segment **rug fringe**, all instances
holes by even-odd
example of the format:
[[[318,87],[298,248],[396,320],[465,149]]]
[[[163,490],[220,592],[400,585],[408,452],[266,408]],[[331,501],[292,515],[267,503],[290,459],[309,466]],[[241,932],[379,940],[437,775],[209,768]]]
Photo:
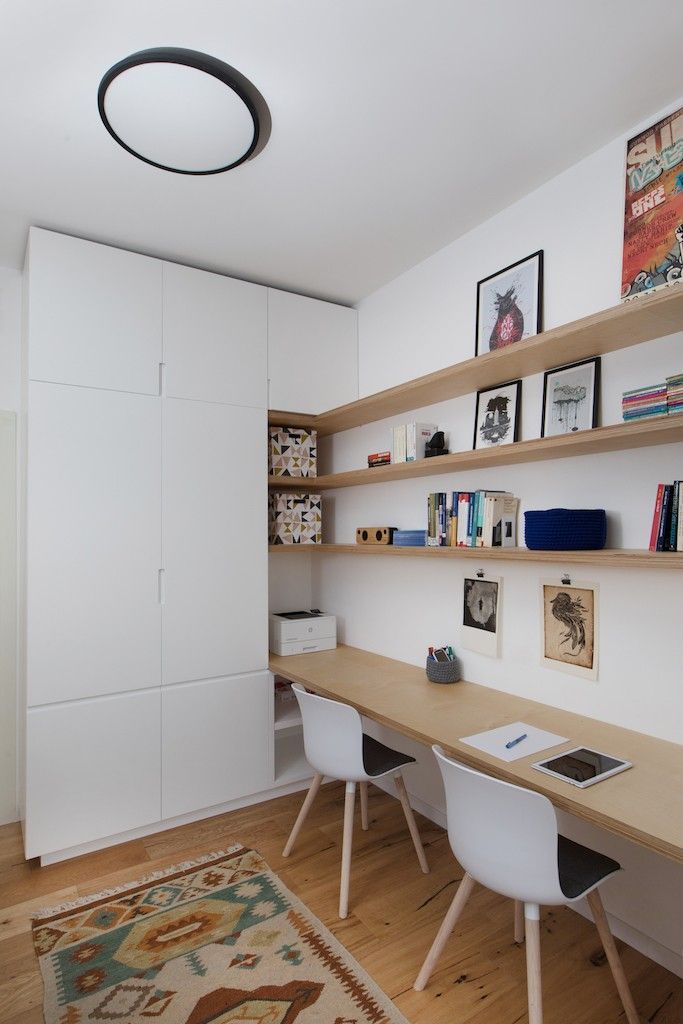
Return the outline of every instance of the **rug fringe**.
[[[80,897],[52,907],[42,908],[31,915],[31,920],[34,922],[66,911],[75,910],[92,902],[105,898],[116,896],[138,886],[157,881],[176,873],[200,866],[214,860],[225,857],[242,849],[247,849],[241,844],[236,844],[225,849],[206,854],[196,859],[183,862],[162,870],[157,871],[138,879],[129,881],[118,886]]]

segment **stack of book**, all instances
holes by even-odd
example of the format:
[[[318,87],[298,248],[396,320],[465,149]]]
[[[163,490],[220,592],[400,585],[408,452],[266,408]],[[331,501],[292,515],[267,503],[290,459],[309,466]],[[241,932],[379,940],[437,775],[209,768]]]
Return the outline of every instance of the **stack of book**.
[[[416,461],[425,457],[425,448],[426,444],[438,430],[438,425],[423,423],[414,422],[406,424],[402,424],[391,428],[392,445],[391,450],[391,462],[396,463]]]
[[[427,529],[426,546],[471,547],[515,547],[517,542],[517,515],[519,500],[508,492],[479,490],[475,492],[433,492],[428,495],[427,508]]]
[[[683,374],[679,374],[673,376],[667,377],[666,383],[667,397],[667,410],[669,414],[674,414],[683,412]]]
[[[624,392],[622,399],[622,412],[624,421],[640,420],[667,414],[667,384],[663,383]]]
[[[670,484],[659,484],[657,491],[649,545],[649,551],[683,551],[683,517],[680,513],[681,493],[683,481],[676,481]]]

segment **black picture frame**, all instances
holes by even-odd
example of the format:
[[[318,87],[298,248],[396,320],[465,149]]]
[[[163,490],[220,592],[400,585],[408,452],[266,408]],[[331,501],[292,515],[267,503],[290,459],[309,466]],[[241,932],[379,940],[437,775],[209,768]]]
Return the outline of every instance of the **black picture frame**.
[[[541,332],[543,328],[543,291],[544,251],[541,249],[478,281],[477,288],[475,332],[475,357],[490,352],[525,339]],[[535,302],[535,311],[533,304],[530,312],[532,316],[532,324],[535,320],[535,330],[525,330],[520,337],[501,345],[491,347],[490,338],[485,347],[482,335],[483,317],[492,304],[488,301],[485,286],[491,286],[494,281],[504,278],[520,268],[519,274],[526,263],[531,266],[536,262],[536,288],[529,288],[530,296]],[[500,299],[505,293],[500,293],[496,292]]]
[[[477,391],[476,396],[473,443],[473,450],[481,450],[486,448],[497,447],[513,443],[519,440],[520,413],[522,390],[522,380],[518,379]],[[480,436],[485,428],[480,423],[480,408],[482,396],[494,396],[506,389],[514,389],[514,407],[512,421],[512,427],[511,436],[487,442],[479,443]],[[494,419],[491,424],[490,437],[496,437],[496,426],[500,430],[500,421],[495,422],[495,410],[490,410]]]
[[[541,437],[552,436],[558,436],[575,432],[582,429],[594,429],[598,424],[598,416],[601,370],[601,358],[598,356],[557,367],[544,372],[541,431]],[[577,421],[572,427],[569,419],[567,423],[567,429],[556,429],[550,433],[546,433],[548,425],[548,392],[550,379],[555,375],[581,368],[592,364],[594,368],[592,384],[593,389],[592,400],[588,401],[587,406],[590,411],[590,423],[584,426],[579,426]],[[570,417],[572,400],[568,398],[567,403],[567,410]],[[574,409],[574,415],[578,415],[578,409]]]

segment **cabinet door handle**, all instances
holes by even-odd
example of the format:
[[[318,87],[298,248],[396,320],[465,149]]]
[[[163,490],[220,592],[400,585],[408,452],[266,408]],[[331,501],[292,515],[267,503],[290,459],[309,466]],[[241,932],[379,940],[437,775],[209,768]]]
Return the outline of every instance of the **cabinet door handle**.
[[[159,396],[161,397],[165,396],[166,390],[166,364],[162,362],[159,363]]]
[[[165,569],[158,569],[158,600],[160,605],[164,605],[166,596],[165,587]]]

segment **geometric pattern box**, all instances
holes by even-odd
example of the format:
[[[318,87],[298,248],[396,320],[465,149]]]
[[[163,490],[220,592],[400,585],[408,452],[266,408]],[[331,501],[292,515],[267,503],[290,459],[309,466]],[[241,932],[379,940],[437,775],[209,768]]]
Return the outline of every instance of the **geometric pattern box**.
[[[270,427],[269,432],[269,473],[274,476],[305,477],[317,477],[316,454],[317,431],[313,430],[309,431],[290,427]]]
[[[269,496],[269,544],[320,544],[322,540],[322,527],[321,496],[317,494],[308,494],[280,492],[272,492]]]

